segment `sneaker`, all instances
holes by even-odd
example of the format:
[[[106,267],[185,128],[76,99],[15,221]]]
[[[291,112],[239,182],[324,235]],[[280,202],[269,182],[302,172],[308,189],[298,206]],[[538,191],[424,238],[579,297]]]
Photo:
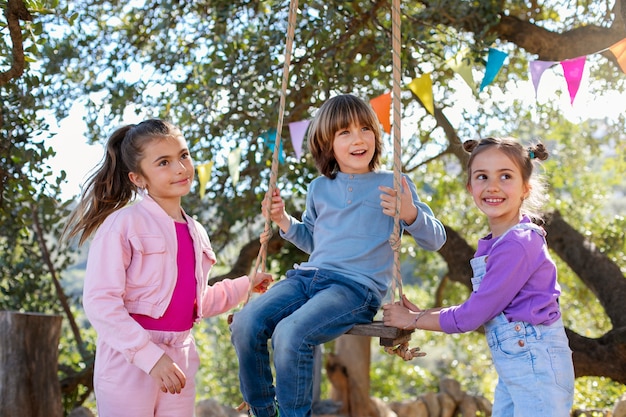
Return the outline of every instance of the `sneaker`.
[[[279,404],[275,403],[276,412],[274,417],[280,417],[279,412],[278,405]],[[252,412],[251,408],[248,407],[248,416],[251,417],[256,417]]]

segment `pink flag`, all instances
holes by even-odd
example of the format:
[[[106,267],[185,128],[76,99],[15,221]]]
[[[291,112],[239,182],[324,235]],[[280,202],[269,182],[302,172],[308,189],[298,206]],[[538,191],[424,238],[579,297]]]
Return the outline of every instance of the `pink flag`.
[[[534,86],[535,92],[535,97],[537,97],[538,87],[539,83],[544,71],[555,64],[555,61],[542,61],[536,60],[538,61],[530,61],[530,68],[531,78]]]
[[[582,56],[570,60],[566,60],[561,62],[564,73],[565,78],[568,86],[568,90],[570,95],[571,104],[572,104],[578,91],[582,77],[585,63],[586,61],[586,56]]]
[[[390,134],[391,132],[390,112],[391,108],[391,93],[386,93],[382,95],[370,100],[370,104],[373,109],[377,115],[380,123],[381,123],[385,132]]]
[[[301,121],[289,123],[289,128],[291,139],[292,145],[294,149],[297,159],[300,160],[302,153],[302,146],[303,142],[310,120]]]

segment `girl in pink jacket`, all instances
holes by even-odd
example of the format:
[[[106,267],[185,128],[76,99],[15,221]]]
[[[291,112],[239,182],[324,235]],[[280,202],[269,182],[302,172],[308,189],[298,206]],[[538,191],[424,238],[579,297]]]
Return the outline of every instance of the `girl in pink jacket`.
[[[78,205],[71,215],[65,231],[68,238],[79,236],[79,244],[83,244],[93,233],[90,246],[83,293],[83,305],[87,316],[98,335],[94,375],[94,387],[99,417],[118,417],[193,416],[195,399],[194,378],[199,366],[199,359],[190,330],[201,318],[223,313],[246,300],[250,279],[246,276],[208,286],[208,274],[216,259],[205,228],[185,213],[181,206],[181,197],[189,193],[194,177],[194,167],[186,142],[178,128],[164,121],[152,119],[120,128],[108,139],[105,160],[88,181]],[[273,279],[269,274],[258,272],[253,287],[256,292],[264,292]]]

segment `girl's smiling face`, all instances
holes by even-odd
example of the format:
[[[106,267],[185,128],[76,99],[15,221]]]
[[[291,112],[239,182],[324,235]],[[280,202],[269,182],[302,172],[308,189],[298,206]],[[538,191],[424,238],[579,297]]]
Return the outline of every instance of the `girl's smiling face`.
[[[478,154],[474,159],[470,168],[470,181],[467,187],[473,198],[476,205],[487,217],[494,237],[498,236],[520,221],[521,215],[520,209],[523,201],[528,195],[530,191],[530,186],[524,183],[520,168],[503,152],[496,148],[492,148]]]
[[[156,138],[145,147],[143,158],[140,163],[141,173],[130,172],[129,177],[138,187],[147,189],[149,194],[164,207],[168,201],[174,206],[180,203],[181,197],[189,193],[194,177],[194,166],[186,142],[183,137],[178,136],[173,138]]]
[[[352,123],[348,127],[340,129],[335,132],[333,143],[333,153],[341,172],[348,174],[361,174],[371,172],[370,163],[374,155],[375,149],[375,133],[367,126]]]

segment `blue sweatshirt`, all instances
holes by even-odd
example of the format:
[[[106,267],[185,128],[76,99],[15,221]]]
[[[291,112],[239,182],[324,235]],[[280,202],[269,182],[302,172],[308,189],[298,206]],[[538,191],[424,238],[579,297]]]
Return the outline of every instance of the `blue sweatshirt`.
[[[363,174],[347,174],[339,172],[335,179],[319,177],[312,181],[309,187],[306,199],[306,209],[301,223],[292,217],[290,228],[280,235],[310,255],[309,260],[299,265],[304,268],[316,268],[329,270],[340,274],[378,292],[383,299],[394,274],[393,250],[388,240],[394,228],[394,217],[385,215],[382,211],[379,186],[393,187],[393,173],[389,171],[379,171]],[[420,201],[412,181],[406,176],[418,212],[416,220],[411,225],[401,222],[401,229],[411,234],[419,246],[427,250],[436,251],[442,247],[446,239],[445,229],[440,221],[436,219],[428,205]]]

